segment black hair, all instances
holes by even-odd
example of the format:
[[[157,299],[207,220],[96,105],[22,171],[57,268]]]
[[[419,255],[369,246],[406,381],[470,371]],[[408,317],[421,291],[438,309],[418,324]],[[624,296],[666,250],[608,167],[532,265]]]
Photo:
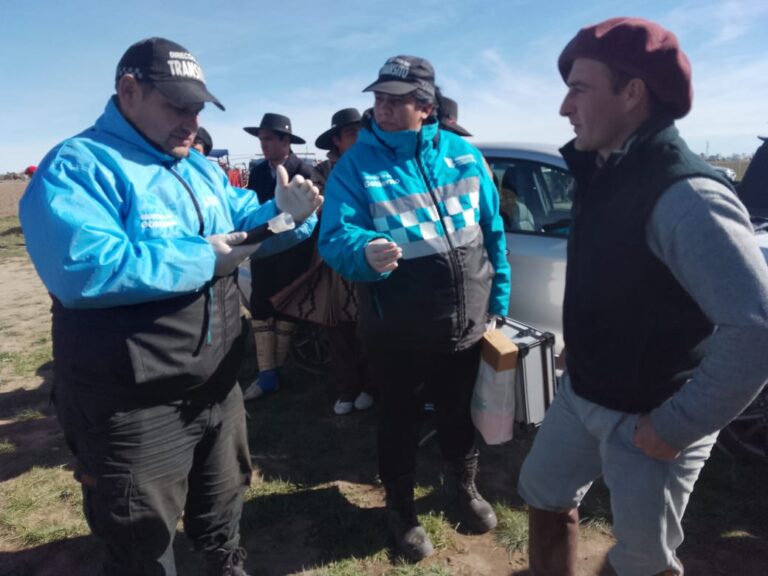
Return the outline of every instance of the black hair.
[[[440,101],[438,94],[440,94],[439,88],[435,85],[435,93],[431,95],[428,91],[418,88],[412,93],[418,106],[422,108],[432,104],[433,110],[432,114],[436,116]]]

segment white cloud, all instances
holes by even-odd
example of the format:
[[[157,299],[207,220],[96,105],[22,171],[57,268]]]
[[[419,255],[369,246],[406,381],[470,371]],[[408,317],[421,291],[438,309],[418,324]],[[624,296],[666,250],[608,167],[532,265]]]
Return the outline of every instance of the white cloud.
[[[546,69],[531,68],[527,60],[503,54],[494,49],[486,49],[473,58],[468,55],[470,65],[466,67],[472,73],[472,80],[468,81],[463,77],[464,69],[454,70],[459,76],[450,77],[444,86],[446,94],[457,100],[460,106],[459,123],[473,133],[476,141],[523,141],[561,144],[571,137],[569,123],[558,115],[559,104],[565,93],[564,86],[553,65]]]
[[[664,22],[667,27],[676,32],[679,37],[689,33],[704,33],[703,48],[715,48],[735,41],[755,30],[759,26],[765,26],[760,18],[768,13],[768,4],[763,0],[732,0],[726,1],[717,0],[706,2],[688,2],[672,10],[667,16]]]
[[[681,132],[695,151],[704,152],[710,142],[710,152],[723,154],[753,152],[757,145],[755,136],[768,133],[768,107],[765,96],[768,92],[768,59],[755,60],[748,58],[724,58],[700,63],[694,75],[694,104],[691,114],[680,122]]]

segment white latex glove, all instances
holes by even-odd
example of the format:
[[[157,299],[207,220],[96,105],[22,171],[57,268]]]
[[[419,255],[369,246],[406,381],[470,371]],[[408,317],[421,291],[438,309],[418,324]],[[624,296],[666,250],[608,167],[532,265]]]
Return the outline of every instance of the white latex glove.
[[[397,260],[402,257],[402,249],[395,243],[383,238],[378,238],[369,242],[365,248],[365,254],[367,262],[376,272],[381,273],[394,270],[398,267]]]
[[[247,233],[243,231],[239,231],[226,234],[217,234],[209,236],[206,239],[213,249],[216,259],[215,263],[214,276],[218,277],[230,275],[243,260],[258,249],[260,244],[251,244],[244,246],[237,246],[246,239]]]
[[[289,181],[287,172],[284,166],[279,165],[276,169],[275,199],[278,209],[291,215],[296,223],[300,223],[307,219],[310,215],[322,205],[323,198],[319,193],[319,189],[309,180],[298,174]]]

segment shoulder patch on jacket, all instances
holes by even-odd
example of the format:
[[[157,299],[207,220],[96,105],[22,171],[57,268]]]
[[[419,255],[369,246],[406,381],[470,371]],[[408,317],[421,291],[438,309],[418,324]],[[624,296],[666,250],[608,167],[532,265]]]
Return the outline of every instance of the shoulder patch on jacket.
[[[472,164],[477,162],[475,157],[471,154],[466,154],[453,158],[445,157],[444,159],[447,166],[451,168],[468,164]]]

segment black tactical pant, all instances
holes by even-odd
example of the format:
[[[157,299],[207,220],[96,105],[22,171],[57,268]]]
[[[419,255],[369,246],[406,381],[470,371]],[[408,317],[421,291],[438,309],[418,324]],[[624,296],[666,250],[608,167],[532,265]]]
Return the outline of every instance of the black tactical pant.
[[[183,511],[185,531],[199,551],[237,548],[243,495],[250,481],[251,469],[242,396],[239,385],[223,390],[218,398],[204,402],[174,401],[151,405],[138,403],[112,393],[109,383],[89,383],[57,374],[55,401],[58,417],[77,462],[76,474],[82,485],[85,515],[93,533],[106,542],[107,550],[103,573],[113,575],[176,575],[172,545],[178,520]]]
[[[380,478],[385,483],[394,482],[400,477],[415,474],[418,439],[425,400],[434,404],[436,429],[442,454],[445,459],[450,460],[467,455],[474,448],[475,432],[470,413],[470,404],[480,358],[480,346],[477,344],[466,350],[448,354],[385,349],[373,347],[369,349],[370,368],[378,393],[379,420],[378,431],[378,453]]]

